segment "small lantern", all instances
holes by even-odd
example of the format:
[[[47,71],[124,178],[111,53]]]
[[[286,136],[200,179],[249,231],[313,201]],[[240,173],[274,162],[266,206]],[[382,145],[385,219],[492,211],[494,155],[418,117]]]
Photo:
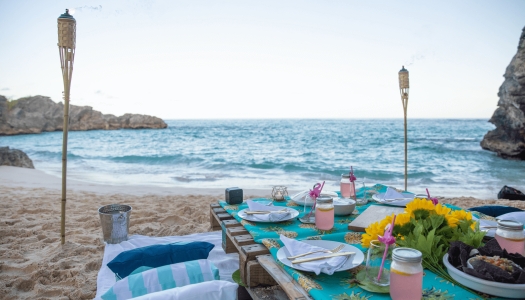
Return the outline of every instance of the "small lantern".
[[[272,199],[276,201],[284,201],[286,196],[288,196],[287,187],[285,186],[274,186],[272,190]]]

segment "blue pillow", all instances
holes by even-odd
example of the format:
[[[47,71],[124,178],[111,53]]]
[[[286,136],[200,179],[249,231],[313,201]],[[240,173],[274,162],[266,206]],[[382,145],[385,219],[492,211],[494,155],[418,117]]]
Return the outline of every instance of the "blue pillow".
[[[194,260],[203,259],[207,259],[210,251],[213,249],[214,245],[207,242],[196,242],[182,242],[167,244],[154,245],[135,249],[122,252],[110,262],[106,265],[120,278],[125,278],[135,270],[140,267],[148,267],[155,268],[167,265]]]

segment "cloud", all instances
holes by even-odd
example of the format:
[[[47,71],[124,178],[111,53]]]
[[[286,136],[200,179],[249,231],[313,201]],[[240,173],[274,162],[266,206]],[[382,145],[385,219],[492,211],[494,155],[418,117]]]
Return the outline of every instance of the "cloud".
[[[7,88],[4,88],[0,89],[0,91],[8,91],[11,89]]]

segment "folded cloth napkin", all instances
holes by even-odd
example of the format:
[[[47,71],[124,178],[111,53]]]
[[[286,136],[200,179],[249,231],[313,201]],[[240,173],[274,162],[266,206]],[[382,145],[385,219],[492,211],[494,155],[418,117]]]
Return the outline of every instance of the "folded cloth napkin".
[[[349,255],[347,256],[341,256],[325,259],[302,263],[298,264],[303,268],[309,271],[315,272],[316,275],[319,275],[320,273],[324,273],[328,275],[332,275],[335,271],[342,267],[349,258],[353,260],[353,255]],[[327,250],[321,247],[315,246],[279,235],[281,240],[290,254],[290,256],[293,256],[313,251],[322,250]],[[328,255],[331,253],[323,252],[319,252],[308,255],[299,258],[299,259],[316,257]]]
[[[263,221],[269,221],[273,222],[280,221],[287,219],[291,216],[289,211],[287,212],[279,212],[264,214],[252,214],[251,216],[255,219]],[[249,211],[270,211],[268,212],[277,211],[281,211],[288,208],[285,207],[273,206],[268,206],[251,200],[247,200],[248,208],[249,206]]]
[[[385,200],[402,200],[406,198],[407,198],[405,194],[404,196],[403,194],[398,192],[394,189],[389,187],[387,187],[387,190],[382,198]]]

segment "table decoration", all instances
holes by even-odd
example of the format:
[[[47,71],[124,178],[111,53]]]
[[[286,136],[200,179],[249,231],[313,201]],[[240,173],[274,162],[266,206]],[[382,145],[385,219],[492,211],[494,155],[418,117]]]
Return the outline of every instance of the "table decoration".
[[[447,252],[450,246],[450,242],[457,241],[461,241],[476,248],[481,245],[485,232],[479,230],[479,224],[472,219],[472,214],[463,210],[453,210],[441,204],[434,205],[431,200],[416,198],[407,204],[404,213],[398,214],[394,223],[393,234],[397,239],[397,244],[402,247],[417,249],[423,253],[423,266],[444,278],[450,281],[454,282],[452,277],[448,274],[442,262],[442,258]],[[393,222],[393,216],[388,216],[382,220],[371,224],[366,228],[361,241],[363,247],[368,247],[370,241],[378,239],[379,235],[383,235],[387,226]]]
[[[284,201],[286,196],[288,196],[287,186],[273,186],[271,196],[272,194],[272,199],[276,201]]]

